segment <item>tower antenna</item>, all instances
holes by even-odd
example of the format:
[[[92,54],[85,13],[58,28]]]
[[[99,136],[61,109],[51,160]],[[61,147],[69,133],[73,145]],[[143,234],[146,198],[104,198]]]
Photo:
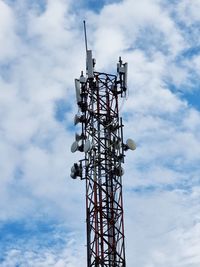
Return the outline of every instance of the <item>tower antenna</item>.
[[[87,60],[86,65],[86,76],[81,72],[80,78],[75,80],[76,101],[79,109],[79,113],[75,115],[74,122],[75,126],[80,123],[79,132],[75,134],[75,139],[71,147],[71,153],[78,151],[83,153],[83,158],[73,165],[71,169],[71,178],[84,180],[86,185],[86,214],[87,248],[87,267],[126,267],[125,250],[124,219],[124,214],[122,194],[122,186],[124,170],[123,167],[126,150],[135,150],[136,146],[133,140],[129,138],[125,143],[123,139],[123,123],[119,113],[120,96],[124,98],[127,88],[127,63],[122,63],[121,57],[117,65],[117,74],[111,74],[100,72],[94,70],[94,60],[92,57],[92,50],[88,50],[87,45],[87,38],[85,21],[83,21],[84,25],[85,43]]]
[[[84,29],[85,43],[86,53],[87,55],[88,48],[87,41],[87,37],[86,24],[85,20],[83,21]]]

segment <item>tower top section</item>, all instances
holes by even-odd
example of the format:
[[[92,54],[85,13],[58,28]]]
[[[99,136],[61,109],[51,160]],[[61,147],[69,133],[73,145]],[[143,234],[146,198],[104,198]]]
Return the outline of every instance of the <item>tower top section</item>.
[[[84,31],[85,44],[86,56],[86,76],[85,78],[82,70],[80,78],[79,80],[81,84],[82,83],[87,82],[87,80],[88,78],[90,82],[95,81],[95,77],[101,73],[95,71],[95,66],[96,62],[95,58],[93,58],[92,54],[92,50],[88,49],[88,45],[87,32],[86,24],[85,20],[83,21]],[[128,90],[127,84],[128,64],[129,63],[123,63],[123,62],[120,56],[117,65],[117,74],[115,75],[110,75],[115,77],[115,88],[113,88],[113,90],[115,89],[115,93],[121,94],[121,97],[126,96],[127,88]],[[119,89],[120,87],[120,91]]]

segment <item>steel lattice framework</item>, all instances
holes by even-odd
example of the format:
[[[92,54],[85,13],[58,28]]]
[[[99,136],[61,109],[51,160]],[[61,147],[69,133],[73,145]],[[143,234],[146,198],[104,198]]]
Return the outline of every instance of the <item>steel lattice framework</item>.
[[[71,177],[75,179],[77,176],[86,181],[86,209],[87,241],[87,267],[126,267],[125,254],[124,222],[123,213],[122,182],[123,169],[122,165],[124,162],[124,152],[129,148],[133,150],[133,141],[129,139],[128,143],[124,145],[123,138],[123,129],[122,118],[119,117],[119,106],[118,99],[125,96],[126,91],[127,67],[127,63],[123,64],[120,58],[118,65],[118,71],[117,75],[113,75],[105,73],[96,72],[93,70],[94,64],[90,49],[87,56],[87,76],[85,77],[81,74],[80,79],[75,79],[77,103],[79,108],[79,112],[75,117],[75,124],[81,123],[81,134],[76,134],[76,140],[72,145],[71,152],[80,151],[85,152],[85,157],[72,167]]]
[[[88,82],[83,88],[83,92],[86,92],[87,98],[88,108],[85,113],[86,121],[84,128],[85,137],[92,139],[93,148],[86,155],[86,161],[88,161],[88,165],[86,173],[86,204],[87,210],[88,258],[88,266],[125,266],[124,226],[123,223],[123,210],[122,195],[121,168],[122,152],[119,144],[122,139],[122,125],[118,113],[118,94],[116,84],[116,76],[100,73],[95,73],[94,81]]]

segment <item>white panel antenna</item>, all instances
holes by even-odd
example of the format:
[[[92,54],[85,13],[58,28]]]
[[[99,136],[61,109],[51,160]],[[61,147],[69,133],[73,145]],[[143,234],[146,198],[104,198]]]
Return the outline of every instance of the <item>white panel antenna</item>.
[[[95,61],[92,57],[92,50],[88,50],[87,39],[86,25],[85,21],[83,21],[84,25],[85,42],[86,54],[86,71],[89,79],[90,78],[94,78],[94,65]]]
[[[91,148],[91,143],[89,139],[87,140],[86,141],[84,147],[84,152],[87,153]]]
[[[81,72],[81,75],[79,81],[80,79],[80,83],[86,83],[86,78],[83,74],[83,72]]]
[[[80,81],[77,79],[75,79],[75,83],[76,95],[77,103],[80,103],[81,102],[80,87]]]
[[[119,73],[123,88],[123,91],[126,91],[127,89],[127,84],[128,68],[128,63],[123,63],[121,59],[121,56],[119,59],[119,63],[117,63],[117,72]]]
[[[127,84],[128,70],[128,63],[125,63],[124,66],[124,85],[125,91],[127,88]]]
[[[92,78],[94,77],[93,68],[93,63],[92,54],[92,50],[87,50],[87,70],[88,78]]]

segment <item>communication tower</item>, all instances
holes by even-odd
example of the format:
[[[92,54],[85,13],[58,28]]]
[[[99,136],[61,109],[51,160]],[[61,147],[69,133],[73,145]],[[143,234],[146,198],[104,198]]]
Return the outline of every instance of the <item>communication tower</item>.
[[[80,123],[81,127],[81,132],[75,135],[75,140],[71,147],[71,153],[79,151],[84,153],[84,158],[80,160],[71,167],[71,176],[74,180],[78,177],[86,182],[86,214],[87,236],[87,267],[126,267],[125,252],[124,221],[122,190],[122,178],[124,171],[122,164],[124,163],[125,151],[129,149],[134,150],[136,147],[134,141],[129,138],[124,144],[123,135],[123,126],[122,119],[119,115],[119,98],[126,97],[127,87],[127,63],[123,63],[120,57],[117,66],[117,75],[94,71],[95,61],[92,56],[92,51],[87,49],[87,40],[85,22],[84,24],[86,47],[86,76],[82,71],[79,79],[75,79],[76,98],[78,107],[78,114],[75,115],[74,124]]]

